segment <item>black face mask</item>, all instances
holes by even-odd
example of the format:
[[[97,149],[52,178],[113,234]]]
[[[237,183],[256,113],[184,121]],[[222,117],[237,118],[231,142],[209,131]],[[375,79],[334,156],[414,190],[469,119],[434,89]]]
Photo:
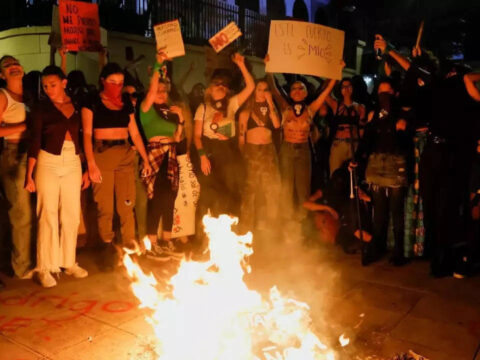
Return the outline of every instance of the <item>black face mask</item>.
[[[228,104],[228,100],[225,96],[225,98],[216,101],[212,99],[210,101],[211,106],[217,111],[218,111],[226,115],[226,112]]]
[[[304,112],[306,108],[306,104],[303,102],[294,102],[292,106],[293,114],[294,112],[295,117],[300,117]]]
[[[154,104],[154,108],[159,116],[165,120],[167,121],[174,122],[175,122],[172,118],[172,113],[169,108],[169,106],[165,103],[161,104]]]
[[[266,102],[255,102],[254,105],[253,109],[253,113],[263,122],[266,122],[267,118],[268,120],[269,110],[268,103]]]
[[[393,95],[385,92],[378,94],[379,107],[380,113],[380,117],[387,116],[390,114],[392,105],[393,97]]]

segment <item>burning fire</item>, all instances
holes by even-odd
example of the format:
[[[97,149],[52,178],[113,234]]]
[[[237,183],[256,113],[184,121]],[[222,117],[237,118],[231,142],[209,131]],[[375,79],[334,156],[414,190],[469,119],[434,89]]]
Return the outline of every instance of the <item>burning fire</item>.
[[[156,360],[335,360],[334,352],[319,340],[312,330],[312,322],[309,315],[309,306],[301,302],[283,297],[276,287],[272,287],[268,299],[264,299],[259,293],[249,289],[243,281],[243,276],[251,271],[246,259],[253,253],[251,233],[241,236],[236,235],[230,228],[237,220],[226,215],[222,215],[218,218],[206,216],[203,220],[206,232],[210,240],[209,245],[210,259],[205,262],[198,262],[182,260],[177,272],[169,281],[170,291],[160,291],[156,288],[158,284],[153,274],[146,275],[129,254],[125,254],[123,261],[129,275],[132,279],[131,287],[135,295],[140,301],[141,307],[151,309],[151,315],[146,319],[153,329],[157,343],[155,347]],[[342,335],[339,340],[342,346],[346,346],[349,340]]]

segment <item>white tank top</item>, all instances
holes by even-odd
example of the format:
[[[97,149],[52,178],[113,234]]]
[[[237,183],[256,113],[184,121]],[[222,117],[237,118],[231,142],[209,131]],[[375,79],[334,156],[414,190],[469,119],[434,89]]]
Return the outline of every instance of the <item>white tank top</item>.
[[[24,103],[16,101],[9,93],[6,89],[2,88],[1,87],[0,91],[4,93],[7,99],[7,106],[2,116],[2,124],[18,124],[24,122],[26,118],[26,113],[27,109]],[[5,139],[10,140],[16,140],[20,139],[24,137],[25,132],[19,132],[4,137]]]

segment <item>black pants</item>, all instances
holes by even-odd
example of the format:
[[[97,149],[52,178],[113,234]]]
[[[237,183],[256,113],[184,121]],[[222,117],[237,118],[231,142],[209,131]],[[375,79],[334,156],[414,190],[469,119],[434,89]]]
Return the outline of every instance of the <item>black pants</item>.
[[[173,224],[174,208],[175,200],[177,195],[177,191],[173,191],[171,182],[167,177],[168,153],[164,158],[154,184],[154,195],[152,199],[148,199],[147,204],[147,226],[146,230],[148,235],[156,235],[158,230],[160,219],[162,219],[162,226],[164,231],[170,232]]]
[[[426,146],[419,165],[420,187],[420,193],[423,199],[424,207],[424,221],[426,230],[425,247],[426,255],[432,257],[432,271],[451,271],[454,267],[454,244],[464,237],[465,224],[461,216],[463,196],[466,186],[465,174],[461,152],[453,146],[431,143]]]
[[[211,163],[211,173],[206,177],[200,170],[199,175],[199,181],[201,186],[201,190],[199,202],[200,207],[199,211],[202,215],[209,209],[214,217],[223,214],[230,214],[238,216],[240,204],[240,192],[243,188],[243,181],[245,176],[240,155],[237,150],[234,139],[225,141],[208,139],[204,137],[202,140],[204,148]]]
[[[393,254],[394,257],[404,257],[404,207],[406,192],[406,187],[390,188],[374,186],[372,190],[372,201],[374,214],[373,217],[373,236],[372,240],[367,246],[372,253],[380,254],[386,251],[389,218],[390,212],[392,213],[393,227],[395,244]]]

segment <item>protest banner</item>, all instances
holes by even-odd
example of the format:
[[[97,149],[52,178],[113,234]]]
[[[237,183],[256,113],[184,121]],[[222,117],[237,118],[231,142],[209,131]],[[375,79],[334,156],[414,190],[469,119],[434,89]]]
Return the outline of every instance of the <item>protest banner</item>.
[[[174,219],[172,229],[172,239],[195,234],[195,214],[200,192],[200,185],[193,170],[193,166],[188,156],[186,155],[178,155],[177,159],[179,166],[179,188],[175,202],[174,211]]]
[[[69,51],[98,51],[101,49],[100,34],[100,26],[98,10],[98,5],[94,4],[77,1],[72,1],[62,0],[59,4],[59,16],[62,42],[65,49]]]
[[[225,27],[212,37],[209,41],[211,45],[217,53],[219,52],[242,35],[241,31],[236,24],[232,21]]]
[[[336,29],[312,23],[297,21],[271,21],[268,52],[269,58],[266,67],[266,72],[272,72],[302,74],[318,76],[330,78],[338,80],[342,78],[342,71],[341,60],[343,59],[344,39],[344,32]]]
[[[170,58],[178,57],[185,55],[185,50],[179,21],[178,20],[169,21],[164,23],[158,24],[154,26],[155,38],[156,38],[157,50],[160,50],[166,54]]]

